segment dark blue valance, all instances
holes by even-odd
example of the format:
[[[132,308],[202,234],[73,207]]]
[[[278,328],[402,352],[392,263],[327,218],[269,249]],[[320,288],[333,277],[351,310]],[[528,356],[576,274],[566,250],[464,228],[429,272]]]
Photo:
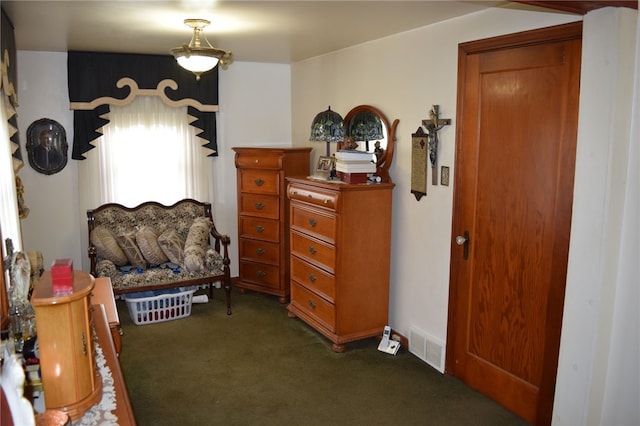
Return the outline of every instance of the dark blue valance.
[[[88,103],[103,97],[109,97],[117,99],[125,99],[131,92],[130,86],[118,87],[116,83],[123,78],[128,78],[134,81],[139,89],[156,89],[162,80],[171,80],[177,84],[177,90],[165,90],[166,97],[175,101],[192,99],[205,106],[218,106],[218,67],[203,75],[198,82],[192,73],[181,68],[171,55],[145,55],[70,51],[68,55],[68,89],[71,103]],[[85,159],[84,154],[94,147],[89,143],[102,135],[97,131],[109,121],[102,117],[109,112],[109,104],[104,104],[90,110],[74,109],[74,134],[72,158],[78,160]],[[196,107],[188,106],[188,114],[197,118],[191,125],[201,130],[198,136],[206,140],[205,146],[214,152],[208,156],[218,156],[216,136],[216,121],[215,112],[201,111]]]

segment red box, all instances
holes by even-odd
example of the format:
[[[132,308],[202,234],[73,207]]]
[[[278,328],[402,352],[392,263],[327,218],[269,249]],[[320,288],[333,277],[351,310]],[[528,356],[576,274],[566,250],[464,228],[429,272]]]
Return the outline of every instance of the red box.
[[[368,179],[368,173],[350,173],[342,172],[338,171],[337,173],[340,180],[346,183],[352,184],[367,183]]]
[[[52,289],[55,294],[69,293],[73,291],[73,263],[72,259],[56,259],[52,264],[51,268],[52,284]]]

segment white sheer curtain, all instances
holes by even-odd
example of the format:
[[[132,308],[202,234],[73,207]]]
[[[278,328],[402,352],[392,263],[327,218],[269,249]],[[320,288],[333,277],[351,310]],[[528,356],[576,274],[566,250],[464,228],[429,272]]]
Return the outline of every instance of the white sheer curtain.
[[[22,242],[19,219],[14,171],[8,123],[4,100],[5,98],[4,93],[0,93],[2,100],[0,103],[0,225],[2,232],[3,241],[1,242],[4,254],[4,239],[11,238],[15,251],[22,251]]]
[[[131,207],[146,201],[157,201],[164,204],[171,204],[183,198],[192,198],[206,202],[209,192],[207,150],[202,147],[202,140],[196,136],[197,129],[190,125],[186,108],[170,108],[155,96],[141,96],[125,107],[110,106],[110,123],[103,128],[103,136],[96,143],[96,148],[87,154],[88,190],[93,192],[88,198],[94,206],[110,202],[115,202]]]

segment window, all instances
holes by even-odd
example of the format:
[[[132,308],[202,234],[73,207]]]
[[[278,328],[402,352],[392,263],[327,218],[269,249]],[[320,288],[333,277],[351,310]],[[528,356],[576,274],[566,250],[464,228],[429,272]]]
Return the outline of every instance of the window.
[[[164,204],[172,204],[183,198],[193,198],[205,202],[209,195],[207,149],[202,147],[201,139],[196,136],[197,128],[190,126],[186,107],[180,108],[168,107],[156,96],[138,96],[130,105],[121,107],[111,106],[109,115],[110,123],[103,128],[103,136],[96,141],[96,149],[87,153],[88,168],[91,182],[90,187],[99,194],[93,205],[115,202],[131,207],[146,201],[157,201]]]

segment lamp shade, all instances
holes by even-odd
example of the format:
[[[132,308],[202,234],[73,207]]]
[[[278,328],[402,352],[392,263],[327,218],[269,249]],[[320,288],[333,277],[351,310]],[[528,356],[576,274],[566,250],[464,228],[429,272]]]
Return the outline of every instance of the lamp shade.
[[[313,120],[311,127],[310,141],[325,142],[327,143],[327,156],[330,156],[330,143],[342,142],[344,139],[344,128],[343,119],[341,115],[333,111],[329,108],[325,111],[318,113]]]
[[[371,141],[371,140],[384,138],[382,123],[379,117],[371,111],[361,111],[354,116],[349,123],[349,127],[346,134],[351,137],[355,141]]]

